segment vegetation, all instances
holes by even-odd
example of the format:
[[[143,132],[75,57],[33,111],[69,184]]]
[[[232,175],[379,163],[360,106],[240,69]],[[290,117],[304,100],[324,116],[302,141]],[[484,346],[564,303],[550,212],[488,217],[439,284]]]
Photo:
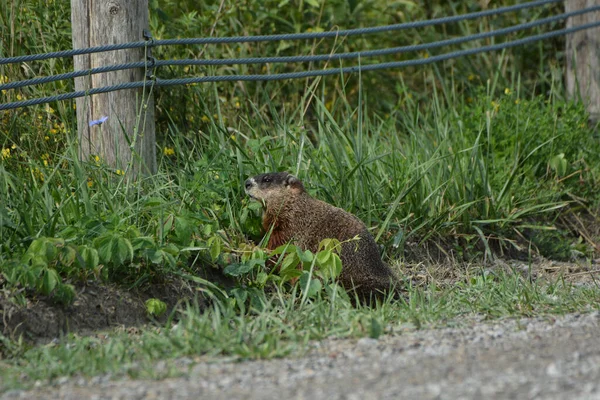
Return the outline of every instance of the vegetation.
[[[600,156],[597,133],[590,127],[582,104],[565,99],[561,79],[560,39],[504,53],[488,53],[425,67],[310,80],[248,84],[230,83],[160,89],[156,94],[160,146],[159,173],[134,182],[99,159],[83,164],[77,157],[74,103],[63,102],[5,112],[0,115],[0,278],[3,294],[19,304],[40,294],[67,306],[76,296],[75,287],[91,281],[116,283],[125,287],[142,287],[176,276],[202,283],[214,298],[213,307],[203,314],[192,307],[181,316],[175,329],[145,329],[139,337],[120,336],[106,343],[97,338],[67,339],[72,344],[31,348],[15,340],[3,339],[1,354],[32,380],[78,373],[93,374],[114,370],[133,375],[151,375],[152,367],[141,362],[193,354],[229,354],[244,358],[281,356],[301,347],[306,341],[331,336],[376,336],[409,321],[417,327],[468,313],[481,313],[492,317],[566,312],[598,307],[598,289],[531,283],[513,274],[463,276],[455,287],[412,288],[407,281],[407,303],[389,301],[373,309],[354,308],[331,282],[339,268],[334,242],[324,243],[321,253],[310,254],[288,246],[274,255],[282,268],[269,268],[269,254],[260,247],[260,207],[243,196],[243,180],[263,171],[287,170],[298,175],[312,194],[358,215],[374,232],[388,262],[416,256],[412,248],[434,243],[442,252],[464,261],[481,260],[504,254],[526,256],[537,253],[557,258],[592,257],[594,239],[560,222],[568,214],[583,212],[593,216],[597,208]],[[156,38],[217,36],[294,32],[379,25],[478,10],[479,2],[430,2],[429,9],[411,1],[247,1],[235,6],[208,0],[197,10],[194,2],[151,1],[151,28]],[[494,18],[340,42],[304,42],[189,48],[175,46],[156,50],[157,58],[216,57],[311,54],[377,48],[432,41],[516,23],[561,11],[547,7]],[[70,49],[69,1],[1,0],[0,57]],[[0,66],[0,80],[11,81],[68,71],[72,61],[63,60]],[[5,102],[72,91],[71,81],[1,93]],[[218,268],[237,282],[228,292],[195,276],[201,267]],[[163,69],[156,73],[162,77],[231,73],[232,67]],[[323,67],[319,65],[273,65],[236,67],[236,73],[280,72]],[[147,302],[149,315],[164,314],[163,303]],[[392,59],[415,57],[409,53]],[[299,284],[289,284],[299,274]]]
[[[138,333],[115,333],[93,337],[70,337],[57,344],[29,348],[22,343],[6,342],[6,353],[11,357],[13,365],[4,376],[4,388],[30,385],[37,380],[51,380],[65,376],[78,375],[91,376],[110,372],[115,376],[159,379],[184,373],[185,369],[178,365],[177,358],[190,357],[195,361],[210,360],[220,356],[227,356],[233,360],[256,359],[298,355],[307,350],[309,341],[327,338],[366,337],[377,338],[381,335],[429,327],[443,326],[448,321],[469,326],[467,315],[479,314],[495,318],[506,316],[530,316],[594,310],[600,306],[597,288],[569,287],[559,282],[542,287],[512,274],[489,274],[479,273],[449,289],[431,285],[426,288],[409,288],[410,299],[400,304],[389,299],[375,307],[353,307],[345,298],[332,296],[318,297],[313,302],[303,303],[282,300],[286,295],[282,293],[271,298],[262,309],[242,312],[231,303],[217,302],[209,310],[202,312],[193,306],[187,309],[178,323],[172,326],[145,329]],[[166,361],[164,368],[156,368],[156,360]]]

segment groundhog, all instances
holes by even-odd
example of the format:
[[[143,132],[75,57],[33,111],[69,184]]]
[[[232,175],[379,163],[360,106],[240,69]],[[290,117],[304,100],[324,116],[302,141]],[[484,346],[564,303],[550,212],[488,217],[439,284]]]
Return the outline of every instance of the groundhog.
[[[355,290],[357,295],[364,300],[379,296],[398,284],[396,277],[389,267],[382,261],[376,242],[365,226],[358,218],[342,209],[333,206],[310,196],[299,179],[286,172],[260,174],[245,181],[245,192],[252,198],[262,203],[264,207],[262,221],[265,232],[272,231],[267,245],[268,249],[274,249],[281,245],[291,241],[302,249],[317,253],[319,243],[325,238],[333,238],[342,242],[340,254],[343,269],[338,279],[347,291]],[[351,240],[357,236],[359,240]]]

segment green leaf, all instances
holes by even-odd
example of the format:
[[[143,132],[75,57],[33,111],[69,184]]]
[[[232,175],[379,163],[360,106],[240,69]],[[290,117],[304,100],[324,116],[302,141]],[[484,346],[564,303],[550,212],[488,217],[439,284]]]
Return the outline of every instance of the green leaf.
[[[300,277],[299,282],[301,291],[306,294],[307,297],[315,297],[322,289],[322,284],[320,280],[315,278],[310,278],[310,274],[311,273],[304,271]],[[310,279],[310,283],[309,280]]]
[[[383,326],[379,320],[374,317],[372,317],[369,332],[369,337],[375,339],[379,338],[383,333]]]
[[[131,240],[131,241],[134,251],[136,251],[142,249],[147,249],[154,248],[156,247],[156,243],[153,237],[149,236],[141,236]]]
[[[300,262],[300,259],[297,252],[293,252],[286,255],[280,267],[280,274],[283,274],[282,275],[286,272],[292,269],[297,269],[298,266]]]
[[[239,308],[243,310],[243,308],[248,297],[248,293],[246,289],[238,287],[237,287],[233,289],[232,288],[231,293],[234,297]]]
[[[38,289],[39,289],[41,293],[45,295],[49,295],[60,281],[56,270],[49,268],[44,269],[40,280]]]
[[[270,254],[273,255],[278,255],[286,253],[289,253],[297,251],[297,247],[296,246],[292,244],[287,243],[280,246],[273,250]]]
[[[244,207],[246,208],[243,208],[239,218],[239,221],[242,226],[245,225],[246,222],[248,218],[248,208]]]
[[[72,285],[68,284],[59,283],[56,288],[53,299],[58,302],[64,305],[71,305],[76,295],[75,289]]]
[[[175,220],[173,215],[168,215],[163,221],[161,227],[160,234],[161,232],[161,238],[164,239],[171,231],[173,227],[174,223]]]
[[[145,254],[149,261],[154,264],[161,264],[163,260],[163,253],[161,250],[155,249],[149,249],[151,250],[147,250]]]
[[[328,238],[324,239],[320,242],[318,247],[319,251],[327,250],[338,251],[340,248],[340,241],[336,239],[335,239]]]
[[[112,256],[112,260],[116,265],[120,265],[127,261],[133,261],[133,248],[130,241],[126,238],[122,237],[117,237],[113,242],[113,250],[114,252]]]
[[[73,264],[77,257],[77,252],[75,248],[71,245],[66,245],[68,246],[63,247],[60,252],[59,255],[59,260],[61,264],[65,266],[69,266]]]
[[[552,168],[559,177],[562,177],[566,175],[568,163],[563,152],[551,158],[549,162],[550,167]]]
[[[323,250],[319,252],[318,252],[316,256],[318,265],[324,265],[328,262],[332,255],[332,254],[331,250]]]
[[[248,209],[253,211],[255,215],[259,215],[262,209],[262,205],[258,202],[250,202],[247,207]]]
[[[265,295],[263,291],[256,288],[249,288],[248,292],[250,299],[250,303],[251,307],[258,311],[263,311],[266,307],[266,302]]]
[[[154,298],[150,298],[152,299],[148,299],[145,303],[147,313],[152,316],[159,317],[165,313],[167,309],[167,304],[162,301],[158,299]]]
[[[99,258],[98,251],[91,247],[83,245],[85,246],[80,246],[79,251],[80,256],[83,261],[83,267],[87,269],[92,270],[98,266],[99,262]]]
[[[253,259],[243,263],[237,263],[228,265],[222,272],[227,275],[235,277],[249,273],[257,265],[264,265],[265,260],[257,259]]]
[[[193,229],[194,225],[190,220],[181,216],[175,217],[175,237],[177,238],[177,242],[183,245],[189,245],[193,233]]]
[[[323,279],[328,280],[333,280],[337,278],[340,274],[342,270],[342,265],[341,260],[338,254],[329,250],[324,250],[317,253],[317,260],[319,268],[319,274]]]
[[[218,258],[221,253],[221,248],[222,244],[221,239],[219,236],[212,236],[212,237],[208,239],[209,251],[211,258],[211,259],[214,263]]]
[[[257,274],[256,280],[257,282],[261,287],[265,285],[268,279],[268,274],[264,272],[261,272]]]
[[[169,254],[175,256],[179,255],[180,251],[179,247],[176,245],[172,243],[170,243],[162,247],[162,249],[164,252]]]
[[[309,250],[302,251],[299,247],[296,247],[296,251],[301,262],[306,266],[310,266],[312,263],[314,259],[314,254]]]
[[[49,265],[45,257],[41,256],[36,256],[29,260],[29,263],[32,269],[36,269],[47,268]]]
[[[94,246],[97,250],[98,255],[101,262],[106,264],[110,262],[112,258],[113,236],[112,234],[104,234],[94,240]]]
[[[58,248],[64,246],[64,240],[62,239],[50,238],[42,237],[34,240],[29,247],[25,254],[23,258],[23,262],[28,262],[33,259],[43,259],[44,263],[48,264],[54,261],[58,255]]]

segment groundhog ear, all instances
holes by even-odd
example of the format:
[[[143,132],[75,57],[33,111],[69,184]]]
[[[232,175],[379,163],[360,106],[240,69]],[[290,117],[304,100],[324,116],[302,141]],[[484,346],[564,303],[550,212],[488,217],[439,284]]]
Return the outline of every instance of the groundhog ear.
[[[294,176],[292,175],[288,175],[285,181],[286,185],[288,186],[292,186],[300,182],[300,180]]]

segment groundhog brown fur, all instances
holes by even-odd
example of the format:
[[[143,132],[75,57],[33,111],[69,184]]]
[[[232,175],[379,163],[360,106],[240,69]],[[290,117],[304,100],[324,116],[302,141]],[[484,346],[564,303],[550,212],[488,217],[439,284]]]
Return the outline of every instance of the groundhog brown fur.
[[[304,250],[309,250],[314,253],[318,251],[318,245],[323,239],[332,238],[342,242],[340,256],[342,263],[342,271],[339,277],[340,283],[348,290],[354,290],[363,299],[379,295],[397,284],[397,279],[389,267],[382,261],[376,242],[365,226],[358,218],[344,210],[312,197],[306,191],[301,180],[286,172],[260,174],[245,181],[245,192],[252,198],[262,203],[264,207],[262,221],[265,232],[271,232],[267,246],[271,250],[290,241]],[[358,236],[358,241],[352,239]]]

